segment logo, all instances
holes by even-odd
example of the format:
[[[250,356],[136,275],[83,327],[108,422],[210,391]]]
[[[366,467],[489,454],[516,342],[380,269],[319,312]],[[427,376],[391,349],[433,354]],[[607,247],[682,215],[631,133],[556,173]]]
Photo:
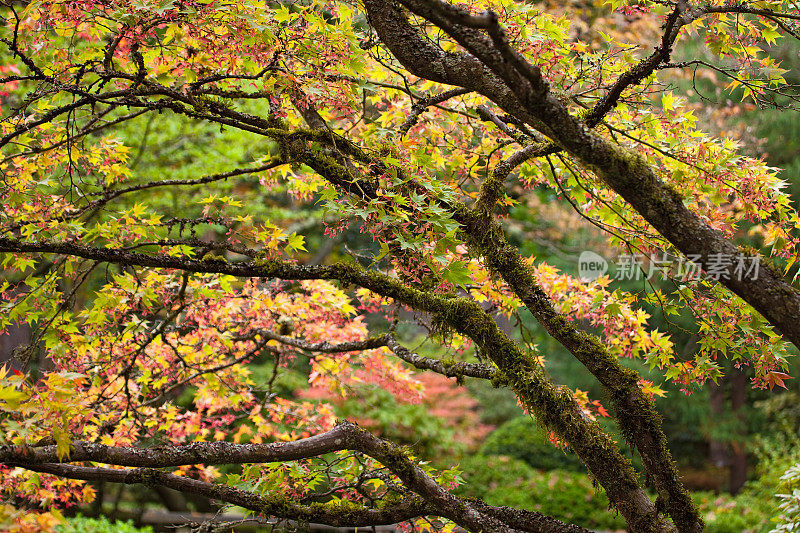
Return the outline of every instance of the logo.
[[[586,282],[595,280],[607,272],[608,266],[607,262],[603,257],[592,251],[583,251],[579,257],[578,262],[578,274],[581,281]]]

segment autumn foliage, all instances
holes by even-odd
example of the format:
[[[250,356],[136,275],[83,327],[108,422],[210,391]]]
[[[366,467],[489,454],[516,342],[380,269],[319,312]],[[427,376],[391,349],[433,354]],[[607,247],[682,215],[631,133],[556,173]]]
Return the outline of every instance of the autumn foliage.
[[[786,387],[789,350],[800,342],[800,293],[796,284],[800,221],[776,169],[745,155],[734,138],[704,133],[693,103],[669,83],[693,72],[710,73],[732,95],[753,105],[791,105],[795,96],[770,48],[779,39],[797,39],[799,12],[791,2],[653,1],[562,4],[483,0],[458,5],[438,0],[286,1],[216,0],[38,0],[4,3],[0,61],[0,198],[0,332],[27,323],[33,334],[0,369],[0,488],[0,518],[29,508],[22,529],[48,529],[63,509],[92,502],[98,482],[168,487],[277,519],[355,527],[397,523],[422,530],[573,531],[569,526],[539,513],[495,507],[455,496],[457,465],[436,468],[378,434],[369,416],[337,421],[336,408],[379,388],[400,403],[422,403],[469,447],[486,435],[462,381],[480,378],[511,390],[557,445],[573,449],[633,531],[701,531],[703,522],[682,484],[653,403],[671,381],[687,394],[723,377],[727,365],[748,369],[754,388]],[[517,235],[511,212],[521,206],[570,221],[561,236],[582,228],[608,253],[642,255],[649,279],[633,289],[607,274],[588,280],[522,250],[536,234]],[[547,372],[548,360],[527,334],[531,320],[572,354],[602,384],[604,399],[554,383]],[[640,478],[595,418],[612,416],[641,458],[647,475]],[[679,316],[691,322],[697,341],[690,353],[677,353],[673,339]],[[639,359],[663,377],[656,383],[620,364],[620,358]],[[681,57],[686,41],[704,46],[712,61]],[[282,381],[291,371],[304,375],[300,394]],[[422,331],[437,351],[408,347]],[[741,272],[739,258],[758,263],[758,271]],[[645,480],[659,497],[654,503],[645,491]]]

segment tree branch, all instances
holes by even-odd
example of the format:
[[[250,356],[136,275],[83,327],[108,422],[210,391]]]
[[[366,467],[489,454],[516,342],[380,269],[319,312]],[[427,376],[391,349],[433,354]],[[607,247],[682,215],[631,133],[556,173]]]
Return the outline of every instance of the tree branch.
[[[636,384],[639,376],[622,368],[597,339],[582,333],[554,310],[549,299],[538,286],[516,250],[505,241],[500,227],[489,218],[489,212],[478,216],[459,210],[455,218],[462,223],[469,242],[484,253],[490,267],[501,274],[507,282],[546,329],[585,364],[612,393],[621,424],[643,431],[630,433],[638,438],[637,445],[651,474],[656,473],[656,486],[663,495],[671,516],[682,531],[700,531],[702,523],[687,493],[678,480],[677,468],[671,458],[655,411]],[[507,75],[508,62],[492,70],[505,78],[489,83],[492,74],[484,71],[484,81],[472,81],[476,67],[472,58],[440,52],[440,61],[448,61],[447,83],[460,81],[492,98],[499,105],[536,128],[539,121],[556,128],[564,147],[582,154],[598,145],[618,158],[622,156],[604,140],[597,138],[582,124],[572,117],[558,100],[547,95],[546,86],[541,86],[525,98],[510,100],[508,86],[520,77]],[[397,11],[393,13],[381,0],[367,0],[366,6],[383,41],[401,61],[410,55],[410,46],[425,46],[425,56],[437,54],[436,49],[415,31]],[[641,507],[625,515],[633,529],[655,527],[651,524],[637,523],[647,516],[654,517],[654,507],[640,498]],[[408,68],[415,69],[417,75],[430,78],[442,77],[439,71],[425,67],[418,58],[411,58]],[[493,205],[490,200],[502,192],[502,188],[496,183],[482,191],[482,202]],[[496,61],[497,54],[480,53],[475,44],[470,51],[475,55]],[[419,6],[416,0],[403,1],[416,12]],[[521,106],[520,101],[527,102],[538,98],[537,105]],[[462,29],[452,34],[457,40],[465,34]],[[427,18],[430,11],[420,8],[419,14]],[[578,146],[574,138],[582,139],[586,145]],[[461,39],[464,45],[470,44],[470,39]],[[431,17],[436,24],[441,16]],[[530,120],[532,113],[540,120]],[[442,28],[448,30],[453,24]],[[520,91],[517,84],[515,94]]]
[[[11,465],[64,478],[127,484],[143,484],[150,487],[162,486],[188,494],[194,494],[254,511],[260,514],[305,522],[313,522],[338,527],[366,527],[374,525],[388,525],[435,513],[435,509],[418,498],[402,501],[385,509],[378,509],[353,507],[343,510],[331,505],[313,503],[309,505],[299,504],[290,498],[271,495],[266,497],[225,485],[205,482],[148,468],[126,469],[117,469],[48,463]]]
[[[327,341],[317,342],[309,342],[305,340],[286,336],[267,330],[260,329],[253,332],[268,340],[274,340],[280,343],[304,350],[313,352],[334,353],[365,350],[379,348],[387,345],[386,336],[374,337],[369,338],[359,341],[354,341],[332,344]]]
[[[432,371],[448,377],[453,377],[457,378],[470,377],[490,380],[495,377],[496,371],[492,368],[486,365],[464,362],[460,361],[451,363],[446,363],[440,360],[421,356],[419,354],[412,352],[398,342],[393,335],[387,334],[385,337],[387,345],[397,357],[419,369]]]
[[[466,89],[458,88],[445,91],[441,94],[418,99],[412,106],[411,112],[405,121],[398,129],[401,137],[405,135],[417,122],[422,113],[429,107],[441,104],[453,97],[468,94],[470,91]]]
[[[378,438],[349,422],[342,422],[328,432],[296,441],[265,444],[236,444],[225,442],[201,442],[184,445],[137,448],[110,446],[88,442],[74,442],[68,456],[59,458],[55,446],[0,446],[0,463],[73,479],[166,487],[186,493],[196,494],[242,507],[256,512],[281,518],[338,526],[357,527],[395,523],[426,515],[446,517],[474,531],[550,533],[587,533],[586,529],[568,525],[539,513],[490,506],[478,500],[466,500],[456,497],[437,484],[397,446]],[[383,509],[350,507],[345,510],[324,504],[300,504],[287,497],[264,497],[222,484],[215,484],[166,473],[155,469],[200,464],[211,465],[280,462],[294,461],[342,450],[359,451],[372,457],[388,468],[422,498],[408,498]],[[88,461],[135,468],[127,469],[76,466],[64,463]]]

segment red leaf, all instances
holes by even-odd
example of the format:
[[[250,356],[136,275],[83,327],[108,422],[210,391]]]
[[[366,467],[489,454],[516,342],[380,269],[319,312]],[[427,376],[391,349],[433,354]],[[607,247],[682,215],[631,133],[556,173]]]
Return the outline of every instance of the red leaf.
[[[773,371],[765,375],[765,379],[771,391],[775,385],[776,385],[785,389],[787,388],[784,383],[784,379],[792,379],[792,377],[787,374],[780,372]]]

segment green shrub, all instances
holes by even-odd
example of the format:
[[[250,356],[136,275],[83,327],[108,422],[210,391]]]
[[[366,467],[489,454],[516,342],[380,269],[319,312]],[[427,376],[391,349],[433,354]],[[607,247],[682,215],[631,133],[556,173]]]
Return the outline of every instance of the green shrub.
[[[800,463],[797,463],[792,466],[781,476],[778,488],[779,492],[776,496],[779,502],[778,509],[780,513],[776,520],[778,526],[770,533],[787,533],[800,531]]]
[[[609,509],[609,502],[603,490],[593,485],[587,474],[560,470],[544,472],[532,468],[524,462],[510,457],[477,455],[468,458],[461,464],[462,476],[465,482],[457,491],[462,496],[479,498],[492,505],[511,506],[540,512],[567,522],[592,529],[609,530],[624,529],[625,523],[622,517]]]
[[[800,435],[800,394],[793,391],[787,391],[772,396],[755,404],[762,414],[764,426],[762,433],[769,435],[789,434]]]
[[[522,460],[533,468],[544,470],[552,470],[557,469],[587,473],[586,469],[576,454],[569,450],[562,450],[557,448],[548,440],[547,435],[530,416],[521,416],[508,421],[488,436],[479,453],[485,455],[503,455]],[[620,436],[614,423],[608,418],[597,419],[602,427],[618,444],[622,453],[632,461],[634,467],[639,471],[643,470],[640,457],[631,453],[630,448]]]
[[[764,500],[746,489],[736,496],[728,494],[716,494],[712,492],[696,492],[692,494],[694,500],[706,525],[704,532],[709,533],[766,533],[771,529],[770,520],[774,507],[769,500]]]
[[[510,420],[489,435],[479,453],[487,456],[496,455],[502,455],[521,460],[531,467],[546,470],[556,469],[585,472],[586,470],[576,455],[570,451],[556,448],[548,439],[546,434],[530,417],[522,416]]]
[[[800,438],[796,433],[796,429],[787,427],[788,431],[769,434],[756,439],[754,452],[758,459],[757,478],[747,483],[738,495],[716,495],[712,493],[695,493],[694,497],[706,523],[706,531],[710,533],[760,533],[792,531],[789,527],[800,519],[798,508],[800,500],[800,494],[795,494],[795,490],[800,491],[800,471],[792,469],[800,462]]]
[[[490,382],[483,380],[469,380],[464,383],[471,396],[477,400],[480,406],[479,416],[482,422],[486,424],[490,424],[498,427],[510,420],[519,417],[521,413],[516,397],[511,389],[493,387]]]
[[[132,521],[121,522],[123,521],[110,522],[106,517],[90,518],[79,515],[67,519],[66,522],[55,527],[55,531],[59,533],[153,533],[152,527],[148,527],[138,528],[134,526]]]

